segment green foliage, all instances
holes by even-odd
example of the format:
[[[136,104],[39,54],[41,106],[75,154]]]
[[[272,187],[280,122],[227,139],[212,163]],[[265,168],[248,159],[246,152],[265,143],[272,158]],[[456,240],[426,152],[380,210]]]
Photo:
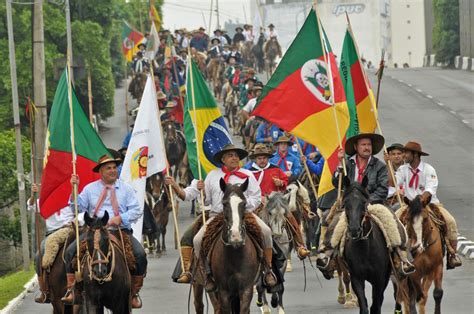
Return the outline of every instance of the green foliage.
[[[18,199],[18,188],[16,170],[16,154],[15,135],[13,130],[0,132],[0,147],[2,148],[0,151],[0,160],[2,161],[0,164],[0,181],[2,182],[2,186],[0,190],[0,208],[2,208],[9,204],[13,201]],[[30,172],[30,141],[24,135],[22,138],[22,144],[23,160],[25,173]]]
[[[0,239],[11,240],[15,244],[21,244],[21,227],[20,214],[17,206],[14,210],[13,217],[11,217],[4,211],[0,211]]]
[[[433,4],[435,20],[435,24],[433,30],[433,47],[436,54],[436,62],[446,63],[449,66],[453,66],[454,62],[454,57],[460,54],[459,23],[459,0],[434,0]]]
[[[24,290],[24,286],[34,275],[34,269],[32,266],[29,271],[20,271],[4,276],[0,278],[0,310],[4,308],[8,303],[12,299],[22,292]]]

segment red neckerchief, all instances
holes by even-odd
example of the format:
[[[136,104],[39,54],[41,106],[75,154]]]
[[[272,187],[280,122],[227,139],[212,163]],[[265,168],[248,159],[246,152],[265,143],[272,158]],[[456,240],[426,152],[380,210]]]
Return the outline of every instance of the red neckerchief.
[[[284,166],[285,171],[288,171],[287,163],[286,162],[286,158],[288,155],[288,154],[287,152],[284,156],[279,150],[278,153],[278,154],[280,158],[278,162],[278,166],[280,167],[281,163],[284,162],[283,164]]]
[[[412,173],[412,177],[409,182],[409,187],[412,188],[415,183],[415,191],[418,187],[419,181],[419,175],[420,170],[418,168],[414,170],[412,169],[410,169],[411,173]]]
[[[359,166],[358,160],[357,156],[355,159],[357,170],[358,168],[358,175],[357,180],[359,183],[363,183],[362,182],[364,175],[365,170],[368,163],[362,166]]]
[[[242,179],[244,179],[249,178],[247,177],[249,176],[244,173],[239,171],[240,168],[236,168],[236,169],[232,171],[228,170],[226,166],[222,166],[221,170],[225,173],[224,180],[226,184],[228,183],[230,176],[234,175]]]

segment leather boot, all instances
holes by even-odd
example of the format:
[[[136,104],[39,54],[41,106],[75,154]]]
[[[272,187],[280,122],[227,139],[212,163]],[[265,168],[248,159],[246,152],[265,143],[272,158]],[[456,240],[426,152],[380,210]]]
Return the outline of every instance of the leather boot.
[[[397,267],[399,272],[402,276],[406,276],[410,274],[415,272],[415,267],[409,260],[407,251],[397,246],[396,250],[397,254],[400,259],[400,262],[394,261],[395,266]]]
[[[138,309],[142,307],[142,301],[138,293],[140,293],[139,292],[143,285],[144,276],[132,276],[131,279],[131,293],[132,297],[131,304],[133,309]]]
[[[181,247],[181,251],[184,267],[183,272],[177,280],[177,283],[191,283],[192,277],[190,271],[190,267],[192,252],[193,248],[189,246],[183,246]]]
[[[75,278],[75,274],[73,273],[67,273],[67,290],[65,296],[60,300],[65,304],[70,305],[74,304],[74,290]]]
[[[272,248],[265,248],[264,251],[264,256],[267,268],[264,279],[265,283],[268,287],[274,287],[277,283],[276,277],[275,276],[272,271],[272,256],[273,252]]]
[[[319,246],[320,250],[323,249],[324,245],[322,244],[324,243],[327,231],[328,226],[321,225],[320,237]]]
[[[450,247],[450,251],[448,248],[447,265],[447,269],[453,269],[457,267],[462,266],[462,262],[459,256],[456,254],[457,250],[457,240],[450,240],[449,242],[451,249]]]
[[[51,303],[50,296],[46,281],[46,275],[44,270],[43,269],[41,276],[38,276],[38,282],[40,291],[39,295],[35,297],[35,302],[44,304],[47,303]]]

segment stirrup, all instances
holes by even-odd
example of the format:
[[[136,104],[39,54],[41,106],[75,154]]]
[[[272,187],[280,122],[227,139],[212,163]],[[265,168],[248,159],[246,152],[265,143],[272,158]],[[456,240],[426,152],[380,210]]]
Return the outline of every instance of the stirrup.
[[[316,261],[316,265],[319,269],[323,270],[327,270],[329,266],[331,259],[331,258],[326,255],[323,258],[319,257],[318,257]],[[327,260],[325,264],[323,265],[320,264],[319,261],[323,261],[323,259],[325,259]]]
[[[400,264],[400,271],[403,276],[407,276],[415,272],[416,271],[415,267],[412,263],[408,262],[401,261]],[[412,267],[413,268],[409,271],[405,271],[404,265],[407,265]]]
[[[34,301],[37,303],[42,304],[47,304],[51,303],[50,297],[49,294],[42,291],[40,291],[40,295],[36,297],[35,297]]]

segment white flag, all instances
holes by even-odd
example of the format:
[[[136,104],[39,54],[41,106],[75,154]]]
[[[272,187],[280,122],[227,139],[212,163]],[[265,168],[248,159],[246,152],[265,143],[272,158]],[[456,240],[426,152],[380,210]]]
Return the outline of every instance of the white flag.
[[[155,26],[154,22],[152,22],[151,30],[150,31],[150,35],[146,45],[146,55],[145,55],[150,61],[154,60],[156,52],[158,51],[159,45],[160,44],[159,35]]]
[[[255,13],[255,17],[254,17],[252,33],[253,37],[254,44],[257,44],[259,38],[262,25],[260,14],[258,8]]]
[[[146,179],[151,176],[166,169],[165,148],[161,131],[156,92],[155,86],[149,74],[145,86],[130,141],[125,158],[120,178],[131,185],[135,190],[143,213],[146,183]],[[141,242],[143,221],[143,214],[139,220],[132,225],[134,237]]]

